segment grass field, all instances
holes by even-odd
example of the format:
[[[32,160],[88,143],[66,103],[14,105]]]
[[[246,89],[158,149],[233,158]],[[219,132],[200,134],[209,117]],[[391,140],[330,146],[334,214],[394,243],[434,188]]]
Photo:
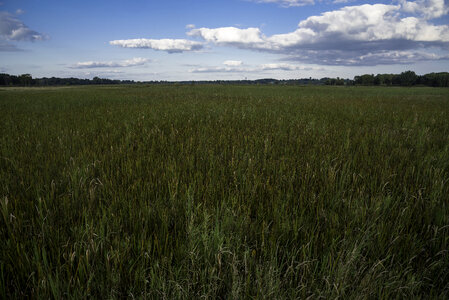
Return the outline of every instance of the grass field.
[[[135,86],[0,89],[0,298],[103,298],[208,299],[358,298],[382,299],[413,297],[449,298],[449,89],[420,88],[260,86]]]

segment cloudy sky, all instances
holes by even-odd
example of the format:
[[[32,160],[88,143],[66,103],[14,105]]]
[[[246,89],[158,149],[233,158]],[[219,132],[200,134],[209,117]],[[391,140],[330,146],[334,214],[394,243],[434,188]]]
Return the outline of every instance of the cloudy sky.
[[[118,79],[151,80],[194,80],[278,78],[337,77],[351,78],[355,75],[367,73],[399,73],[406,70],[412,70],[419,74],[434,72],[449,71],[449,0],[380,1],[330,0],[129,0],[62,1],[58,0],[0,0],[0,71],[12,74],[30,73],[34,78],[47,76],[91,78],[95,76]]]

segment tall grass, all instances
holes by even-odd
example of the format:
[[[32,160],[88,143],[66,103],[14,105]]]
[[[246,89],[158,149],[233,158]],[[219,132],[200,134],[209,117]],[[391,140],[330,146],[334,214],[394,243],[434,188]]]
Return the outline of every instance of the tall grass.
[[[120,298],[124,297],[180,299],[212,298],[240,299],[251,298],[358,298],[449,297],[449,90],[426,88],[351,88],[244,86],[120,86],[116,87],[82,87],[59,89],[0,89],[0,298]]]

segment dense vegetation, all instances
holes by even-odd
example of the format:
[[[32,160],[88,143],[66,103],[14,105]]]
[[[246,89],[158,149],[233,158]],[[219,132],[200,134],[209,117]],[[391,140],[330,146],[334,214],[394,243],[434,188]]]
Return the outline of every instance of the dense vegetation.
[[[0,88],[0,298],[115,298],[130,297],[198,299],[202,297],[238,299],[253,298],[398,298],[413,297],[449,298],[449,90],[434,88],[310,87],[285,86],[157,86],[134,85],[122,86],[47,88]]]
[[[25,87],[38,86],[47,86],[80,85],[100,85],[123,84],[131,84],[135,81],[125,80],[114,80],[95,77],[92,79],[66,78],[50,77],[52,78],[34,78],[29,74],[13,75],[2,73],[0,76],[0,86],[21,86]]]
[[[420,76],[412,71],[407,71],[400,74],[367,74],[359,76],[355,76],[354,80],[339,78],[332,78],[326,77],[319,79],[308,78],[280,80],[269,78],[253,80],[227,80],[205,81],[183,81],[171,82],[163,81],[137,82],[129,80],[114,80],[95,77],[91,79],[65,78],[58,78],[54,77],[48,78],[34,78],[29,74],[16,75],[0,74],[0,86],[41,86],[100,85],[123,84],[149,84],[211,84],[252,85],[256,84],[297,85],[354,85],[377,86],[420,86],[443,87],[449,87],[449,73],[445,72],[435,73],[431,73]]]
[[[374,85],[397,86],[413,86],[418,85],[436,87],[449,87],[449,73],[445,72],[435,73],[431,73],[420,76],[416,75],[415,72],[407,71],[400,74],[378,74],[375,76],[372,74],[367,74],[360,76],[356,76],[354,79],[354,85]]]

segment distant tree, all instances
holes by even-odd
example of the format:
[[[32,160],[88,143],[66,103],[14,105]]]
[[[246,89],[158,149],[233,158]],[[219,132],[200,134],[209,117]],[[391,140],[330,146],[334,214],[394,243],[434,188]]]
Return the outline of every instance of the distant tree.
[[[1,73],[0,76],[0,85],[5,86],[12,84],[12,80],[10,75],[9,74]]]
[[[377,74],[374,79],[374,85],[384,85],[391,86],[393,83],[393,77],[396,75],[392,74]]]
[[[366,74],[359,76],[355,76],[354,78],[355,84],[362,85],[374,85],[374,75],[372,74]]]
[[[92,83],[95,84],[100,84],[101,82],[101,78],[100,78],[96,76],[92,79]]]
[[[19,84],[23,86],[31,86],[33,84],[33,80],[31,75],[29,74],[23,74],[21,75],[20,75],[18,79],[19,79]]]
[[[411,86],[416,84],[418,80],[418,77],[415,72],[411,71],[405,71],[407,72],[403,72],[398,76],[399,82],[399,84],[402,86]]]
[[[431,73],[423,75],[420,79],[420,83],[424,85],[436,87],[449,87],[449,73],[447,72],[442,72],[438,73]]]
[[[381,85],[382,83],[382,76],[379,74],[375,76],[374,79],[374,85]]]
[[[325,85],[337,85],[342,86],[340,85],[345,85],[345,80],[341,78],[337,77],[338,78],[327,78],[325,81]]]

